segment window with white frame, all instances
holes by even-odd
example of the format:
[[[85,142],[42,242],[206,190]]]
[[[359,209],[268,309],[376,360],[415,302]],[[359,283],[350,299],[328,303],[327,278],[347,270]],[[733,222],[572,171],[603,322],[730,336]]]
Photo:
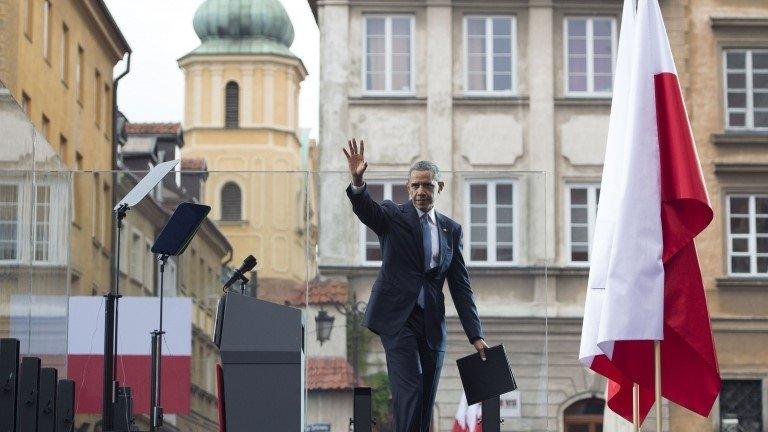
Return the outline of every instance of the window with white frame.
[[[25,183],[21,180],[0,182],[0,261],[9,262],[30,261],[36,264],[60,264],[64,262],[66,250],[64,228],[69,210],[68,196],[62,193],[68,185],[61,182],[40,181],[34,186]],[[33,214],[31,238],[25,238],[21,214]],[[62,195],[63,199],[51,199]]]
[[[612,89],[614,67],[615,63],[616,23],[615,19],[611,17],[566,17],[565,22],[565,81],[566,94],[570,96],[610,96]]]
[[[405,15],[395,16],[371,15],[365,17],[364,46],[364,63],[363,78],[365,91],[375,93],[413,93],[413,36],[414,20],[413,16]]]
[[[566,197],[567,201],[566,210],[566,227],[568,250],[568,264],[588,264],[596,217],[600,191],[600,184],[575,184],[568,186]]]
[[[513,93],[515,86],[514,72],[516,31],[515,24],[515,18],[511,16],[468,16],[464,18],[465,52],[465,92],[470,93]]]
[[[467,207],[468,223],[469,229],[464,231],[465,243],[469,249],[469,262],[476,264],[513,264],[516,260],[515,203],[516,197],[514,181],[509,180],[472,180],[467,182],[465,203]]]
[[[726,118],[726,127],[730,129],[745,130],[768,130],[768,49],[755,50],[736,49],[724,51]]]
[[[35,200],[35,227],[34,250],[34,260],[40,262],[50,261],[51,241],[51,187],[47,185],[39,185],[36,187]]]
[[[368,192],[374,201],[380,203],[385,200],[391,200],[399,204],[405,203],[409,200],[404,180],[368,180],[366,183]],[[382,257],[378,237],[371,229],[360,223],[360,249],[363,262],[369,264],[380,264]]]
[[[20,231],[20,190],[19,185],[11,183],[2,183],[0,186],[0,261],[17,261],[20,257],[19,235]]]
[[[729,195],[727,201],[728,227],[728,264],[729,274],[748,276],[768,276],[768,195]]]

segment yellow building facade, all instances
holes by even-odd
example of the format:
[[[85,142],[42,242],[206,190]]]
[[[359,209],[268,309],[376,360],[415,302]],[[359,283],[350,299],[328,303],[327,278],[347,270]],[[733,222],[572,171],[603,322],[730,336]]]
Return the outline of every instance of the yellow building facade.
[[[0,0],[0,78],[24,111],[27,117],[58,157],[54,164],[50,159],[43,165],[34,165],[36,169],[62,169],[77,171],[108,170],[112,169],[113,89],[113,67],[131,50],[102,0]],[[74,295],[102,293],[109,289],[110,281],[112,178],[106,173],[72,174],[73,189],[71,195],[72,214],[71,251],[72,276],[70,293]],[[19,161],[18,170],[34,168]]]
[[[285,278],[303,282],[307,275],[306,210],[306,174],[300,171],[302,166],[298,116],[300,84],[308,74],[302,61],[289,51],[294,35],[290,19],[278,0],[252,0],[248,2],[223,0],[207,0],[195,13],[194,28],[201,40],[201,46],[178,60],[185,76],[184,157],[205,158],[209,170],[216,173],[206,183],[202,200],[212,206],[211,216],[233,246],[235,264],[251,253],[259,260],[259,278]],[[277,171],[268,174],[253,171]]]

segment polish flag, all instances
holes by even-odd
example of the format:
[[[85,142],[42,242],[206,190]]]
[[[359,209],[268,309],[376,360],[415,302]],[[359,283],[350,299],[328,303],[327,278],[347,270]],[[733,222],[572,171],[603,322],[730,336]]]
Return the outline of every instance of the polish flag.
[[[628,420],[632,421],[632,385],[638,382],[640,389],[640,415],[643,420],[654,404],[654,340],[661,340],[662,397],[706,417],[720,391],[720,378],[701,275],[693,238],[710,223],[713,215],[706,191],[665,28],[657,0],[641,0],[636,13],[633,0],[625,0],[599,206],[597,214],[579,358],[584,365],[609,379],[607,398],[610,409]]]
[[[482,432],[482,425],[478,421],[482,418],[481,408],[481,404],[477,403],[470,406],[467,405],[466,395],[462,392],[462,397],[457,411],[451,432]]]
[[[67,370],[67,377],[75,381],[77,398],[76,413],[101,413],[103,380],[104,297],[70,297],[69,302],[69,312]],[[133,395],[133,409],[135,414],[148,414],[150,409],[151,332],[157,328],[159,323],[159,299],[155,297],[122,297],[119,304],[119,341],[117,363],[117,374],[120,385],[130,387]],[[190,375],[191,357],[191,299],[186,297],[172,297],[164,299],[163,327],[165,332],[163,346],[161,394],[161,404],[166,414],[188,414],[190,410],[191,379]]]

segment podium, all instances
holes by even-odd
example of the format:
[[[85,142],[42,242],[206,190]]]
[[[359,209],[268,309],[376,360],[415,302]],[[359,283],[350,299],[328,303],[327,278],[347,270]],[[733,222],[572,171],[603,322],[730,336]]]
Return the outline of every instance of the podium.
[[[218,307],[214,340],[220,351],[223,374],[220,407],[227,432],[263,431],[276,432],[295,432],[304,430],[304,368],[305,356],[303,342],[305,321],[301,309],[280,305],[250,297],[231,291],[221,298]]]

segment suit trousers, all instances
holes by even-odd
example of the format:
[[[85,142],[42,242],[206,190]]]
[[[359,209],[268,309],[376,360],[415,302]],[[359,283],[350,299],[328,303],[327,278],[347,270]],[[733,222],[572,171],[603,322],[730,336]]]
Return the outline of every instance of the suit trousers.
[[[428,432],[437,388],[445,352],[431,350],[426,339],[423,309],[416,304],[405,324],[395,335],[380,335],[385,352],[391,394],[394,423],[393,432]]]

